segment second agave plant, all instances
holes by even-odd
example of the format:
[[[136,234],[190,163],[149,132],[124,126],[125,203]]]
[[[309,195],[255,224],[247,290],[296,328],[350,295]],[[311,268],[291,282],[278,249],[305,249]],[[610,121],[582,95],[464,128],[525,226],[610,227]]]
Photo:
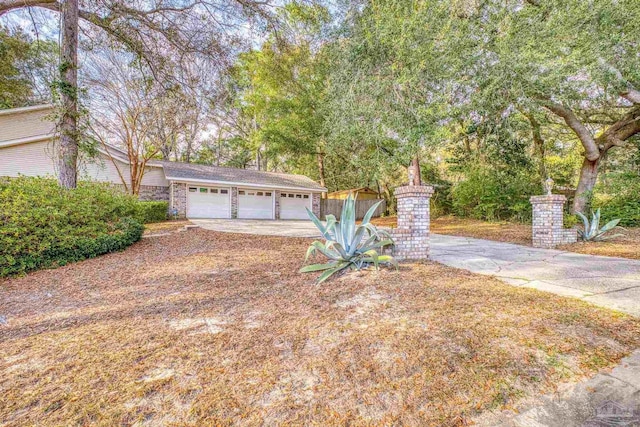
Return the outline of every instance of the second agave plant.
[[[583,230],[578,230],[580,238],[584,241],[600,241],[622,236],[622,234],[604,235],[608,232],[617,227],[617,225],[620,221],[620,219],[615,219],[609,222],[600,228],[600,220],[601,214],[599,207],[595,213],[592,212],[592,219],[590,223],[586,216],[579,212],[576,213],[583,220]]]
[[[356,201],[352,194],[345,199],[339,223],[334,215],[327,215],[326,224],[322,223],[319,218],[307,208],[307,212],[325,240],[324,242],[318,241],[313,242],[307,251],[305,262],[313,255],[319,252],[328,258],[329,262],[304,266],[299,272],[321,272],[317,279],[318,284],[324,281],[334,274],[348,269],[359,270],[373,265],[377,270],[380,264],[389,264],[397,267],[397,262],[392,256],[379,254],[378,250],[394,243],[386,231],[377,229],[370,221],[373,214],[381,202],[377,203],[368,210],[360,224],[356,223]]]

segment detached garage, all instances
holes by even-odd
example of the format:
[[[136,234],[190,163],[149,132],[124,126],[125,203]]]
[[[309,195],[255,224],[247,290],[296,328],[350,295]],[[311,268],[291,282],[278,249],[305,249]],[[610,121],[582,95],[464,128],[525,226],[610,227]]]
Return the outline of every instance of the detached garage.
[[[308,220],[307,208],[320,215],[320,195],[327,190],[306,176],[280,173],[172,162],[160,162],[170,183],[170,201],[173,212],[179,217],[203,219],[210,218],[265,219]]]

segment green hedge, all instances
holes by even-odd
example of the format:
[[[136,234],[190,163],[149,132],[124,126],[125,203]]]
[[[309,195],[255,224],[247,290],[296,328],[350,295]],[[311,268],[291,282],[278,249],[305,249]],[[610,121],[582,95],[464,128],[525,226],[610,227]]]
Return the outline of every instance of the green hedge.
[[[624,174],[616,176],[614,175],[609,177],[610,184],[607,192],[598,191],[593,198],[593,209],[601,208],[602,219],[603,223],[615,219],[621,219],[619,225],[625,227],[640,227],[640,177],[636,174]]]
[[[142,223],[151,223],[163,221],[167,219],[168,206],[168,202],[160,201],[141,201],[137,203],[136,210],[136,219]]]
[[[501,171],[485,167],[476,167],[466,171],[466,179],[455,184],[451,190],[452,209],[454,214],[461,217],[469,217],[488,221],[509,220],[524,222],[530,221],[532,212],[529,200],[531,195],[541,194],[541,185],[534,180],[526,170]]]
[[[123,194],[103,184],[93,183],[81,183],[75,190],[64,190],[52,179],[22,177],[0,182],[0,276],[18,274],[42,268],[53,267],[123,249],[141,238],[143,226],[136,218],[138,201],[134,197]]]
[[[608,201],[603,203],[594,203],[594,209],[601,208],[602,220],[604,222],[616,219],[620,219],[619,225],[625,227],[640,227],[640,198],[639,193],[628,193],[615,196]]]

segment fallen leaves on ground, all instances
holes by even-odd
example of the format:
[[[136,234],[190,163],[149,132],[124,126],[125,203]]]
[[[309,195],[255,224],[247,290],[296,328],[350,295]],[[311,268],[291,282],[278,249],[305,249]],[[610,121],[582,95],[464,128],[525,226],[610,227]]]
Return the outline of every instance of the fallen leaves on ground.
[[[7,317],[0,330],[0,425],[22,426],[93,425],[241,425],[463,425],[482,410],[513,407],[522,398],[552,390],[559,382],[577,379],[613,365],[640,344],[639,321],[579,301],[503,284],[493,279],[432,263],[402,265],[400,271],[384,270],[349,274],[316,286],[312,276],[297,273],[310,240],[192,230],[143,240],[123,252],[0,282],[0,315]]]
[[[558,249],[593,255],[610,256],[634,259],[640,259],[640,228],[627,228],[624,230],[614,230],[610,232],[616,234],[622,234],[622,236],[599,242],[579,242],[575,244],[560,246]]]
[[[184,227],[188,225],[192,225],[191,221],[185,220],[172,220],[168,221],[164,221],[162,222],[145,224],[145,235],[150,235],[155,234],[172,232],[184,229]]]

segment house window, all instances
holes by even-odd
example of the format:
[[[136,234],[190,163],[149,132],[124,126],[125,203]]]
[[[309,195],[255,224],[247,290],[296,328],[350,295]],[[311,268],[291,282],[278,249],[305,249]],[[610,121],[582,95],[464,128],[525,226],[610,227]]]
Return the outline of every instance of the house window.
[[[285,193],[281,193],[281,198],[286,198],[287,196],[287,194]]]
[[[294,194],[288,194],[289,199],[290,198],[294,198]]]
[[[259,196],[263,196],[263,192],[257,192],[257,194],[255,195]]]
[[[300,198],[298,199],[302,198],[302,195],[301,194],[297,194],[296,197],[296,198]]]
[[[199,189],[200,193],[207,193],[208,191],[208,189],[206,188],[201,188]]]
[[[265,196],[271,197],[272,196],[272,192],[265,192]]]
[[[189,190],[189,192],[197,192],[197,188],[193,187],[190,187]]]
[[[220,194],[228,194],[228,190],[226,189],[221,189],[220,192]]]
[[[255,192],[248,192],[247,194],[251,196],[254,196],[255,194]]]
[[[309,197],[309,195],[304,195],[303,197],[304,199],[308,199]]]
[[[213,194],[218,194],[218,189],[212,189],[209,191]]]
[[[245,191],[243,190],[241,190],[237,193],[239,193],[239,195],[245,195]]]

